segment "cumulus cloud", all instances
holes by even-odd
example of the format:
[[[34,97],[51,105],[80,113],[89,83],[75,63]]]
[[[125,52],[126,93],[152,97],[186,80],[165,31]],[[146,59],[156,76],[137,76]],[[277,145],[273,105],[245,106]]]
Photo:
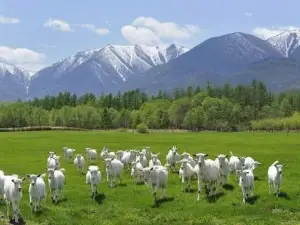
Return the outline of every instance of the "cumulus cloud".
[[[298,28],[293,26],[289,26],[287,27],[273,27],[269,28],[261,27],[257,27],[252,30],[252,33],[257,36],[263,39],[267,39],[271,37],[275,36],[285,31],[299,30],[300,28]]]
[[[66,21],[58,19],[53,19],[49,18],[44,24],[44,27],[47,27],[58,31],[65,32],[69,32],[74,31],[71,27]]]
[[[44,61],[46,57],[43,53],[39,53],[29,49],[25,48],[13,48],[5,46],[0,46],[0,58],[1,58],[8,62],[21,67],[29,70],[36,71],[44,67],[45,65]]]
[[[247,12],[243,14],[248,17],[252,17],[254,15],[250,12]]]
[[[110,33],[110,30],[106,28],[98,28],[93,24],[79,24],[77,25],[83,28],[85,28],[101,36],[104,36]]]
[[[0,24],[16,24],[20,23],[20,20],[16,18],[8,17],[3,16],[5,15],[0,15]]]
[[[151,17],[138,17],[133,21],[131,25],[127,25],[121,28],[121,32],[124,37],[132,44],[137,44],[154,45],[168,41],[172,41],[172,42],[185,39],[186,40],[191,38],[198,34],[201,31],[199,27],[195,25],[179,25],[175,23],[171,22],[162,22],[155,19]]]

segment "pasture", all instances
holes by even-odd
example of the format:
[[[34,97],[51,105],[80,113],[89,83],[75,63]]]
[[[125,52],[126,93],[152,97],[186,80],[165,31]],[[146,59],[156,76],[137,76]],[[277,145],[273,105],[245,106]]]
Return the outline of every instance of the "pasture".
[[[65,199],[57,205],[53,204],[50,197],[47,178],[45,178],[48,195],[46,201],[42,202],[41,212],[35,215],[30,209],[28,191],[29,183],[28,178],[23,185],[23,197],[20,203],[21,216],[27,224],[55,225],[120,224],[128,225],[133,224],[149,225],[170,224],[174,225],[181,224],[193,225],[200,224],[206,225],[245,224],[265,225],[270,224],[299,224],[300,218],[300,133],[290,133],[287,137],[285,133],[219,133],[212,132],[194,133],[156,133],[146,134],[106,132],[46,131],[44,132],[22,132],[0,133],[0,168],[7,174],[15,173],[22,177],[29,173],[46,173],[46,161],[50,150],[56,151],[61,157],[61,167],[66,169]],[[241,190],[237,183],[234,175],[230,176],[229,183],[234,187],[225,189],[219,189],[220,193],[215,202],[206,198],[204,191],[201,195],[201,200],[197,202],[196,180],[192,182],[193,193],[183,193],[180,179],[176,173],[169,172],[167,192],[168,200],[160,203],[158,207],[153,207],[153,199],[151,190],[144,185],[135,185],[129,171],[123,173],[122,184],[110,189],[107,184],[104,164],[98,158],[97,165],[101,167],[102,179],[98,189],[99,195],[94,202],[90,196],[90,188],[85,182],[85,176],[78,177],[73,161],[69,163],[64,162],[62,146],[66,146],[76,149],[76,153],[82,152],[86,158],[84,147],[96,148],[99,155],[104,145],[111,151],[136,148],[141,149],[146,146],[150,146],[150,150],[155,153],[160,152],[160,161],[165,165],[167,150],[177,144],[180,153],[184,152],[195,153],[199,152],[208,153],[211,158],[220,153],[228,154],[231,150],[235,155],[250,156],[263,164],[254,171],[258,178],[255,182],[255,191],[256,197],[246,205],[243,204]],[[280,198],[268,194],[267,175],[267,169],[276,159],[285,164]],[[0,201],[0,223],[5,225],[6,204]],[[162,193],[160,189],[158,193],[159,198]]]

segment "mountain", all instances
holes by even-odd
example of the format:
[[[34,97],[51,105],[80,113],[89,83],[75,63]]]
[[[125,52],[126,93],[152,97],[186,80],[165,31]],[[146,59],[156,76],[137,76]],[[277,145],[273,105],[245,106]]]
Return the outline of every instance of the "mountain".
[[[297,60],[289,58],[284,58],[282,59],[270,59],[258,62],[251,65],[244,70],[237,73],[228,79],[229,82],[234,85],[239,84],[250,84],[253,79],[259,80],[263,82],[267,85],[269,89],[275,92],[300,89],[300,64]]]
[[[43,69],[34,75],[31,81],[29,89],[29,96],[44,96],[48,94],[53,95],[66,90],[79,95],[89,92],[97,94],[112,92],[114,93],[120,90],[120,86],[131,76],[148,70],[151,68],[168,62],[187,52],[187,48],[173,44],[169,46],[162,46],[152,47],[137,45],[130,46],[114,45],[108,45],[103,48],[89,51],[85,51],[79,52],[48,67]]]
[[[285,31],[266,40],[269,43],[282,54],[282,56],[286,57],[290,57],[300,45],[300,30],[287,30],[289,31]]]
[[[253,63],[268,59],[278,59],[282,58],[282,54],[269,43],[259,38],[249,34],[241,33],[238,32],[211,38],[203,42],[186,53],[168,63],[153,68],[143,73],[140,78],[140,74],[130,77],[123,87],[127,90],[138,87],[144,90],[150,90],[155,91],[159,89],[172,89],[176,87],[199,84],[202,85],[209,81],[215,84],[221,84],[235,73],[243,70]]]
[[[96,94],[121,92],[132,89],[139,88],[144,91],[152,93],[160,89],[171,90],[177,87],[182,87],[199,85],[204,86],[208,80],[214,85],[222,85],[228,81],[234,84],[249,83],[252,79],[263,80],[268,87],[275,91],[287,90],[291,88],[296,89],[300,87],[300,30],[285,31],[269,39],[264,40],[252,35],[238,32],[210,38],[190,50],[178,45],[161,46],[153,47],[138,45],[108,45],[103,48],[79,52],[37,72],[33,75],[21,68],[2,62],[0,73],[0,100],[13,100],[17,98],[24,99],[49,95],[55,95],[59,92],[66,91],[79,95],[89,92]]]
[[[3,101],[12,101],[27,96],[27,94],[30,78],[32,74],[28,71],[22,68],[3,62],[0,61],[0,99]]]

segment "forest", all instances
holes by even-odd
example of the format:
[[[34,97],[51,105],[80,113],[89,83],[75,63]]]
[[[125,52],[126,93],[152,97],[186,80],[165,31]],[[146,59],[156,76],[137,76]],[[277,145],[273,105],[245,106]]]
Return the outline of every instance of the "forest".
[[[219,87],[214,87],[208,83],[204,88],[195,88],[189,87],[185,89],[176,88],[171,94],[161,91],[154,95],[148,95],[138,89],[115,95],[109,94],[98,96],[88,93],[81,96],[73,95],[67,92],[60,93],[56,96],[47,96],[26,101],[19,101],[11,103],[2,103],[0,107],[0,128],[37,127],[45,126],[58,127],[67,127],[89,129],[141,129],[145,132],[149,129],[186,129],[192,131],[212,130],[219,131],[268,130],[299,129],[300,125],[300,118],[297,113],[300,109],[300,92],[294,91],[275,93],[270,92],[262,82],[254,80],[250,85],[238,85],[234,87],[229,84]]]

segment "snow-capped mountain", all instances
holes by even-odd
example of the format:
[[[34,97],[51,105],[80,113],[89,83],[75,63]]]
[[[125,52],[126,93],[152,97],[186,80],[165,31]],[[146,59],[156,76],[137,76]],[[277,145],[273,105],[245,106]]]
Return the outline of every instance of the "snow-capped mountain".
[[[28,87],[29,87],[30,78],[32,74],[28,71],[24,69],[5,62],[0,62],[0,99],[5,101],[16,100],[19,98],[23,98],[27,96]]]
[[[208,80],[214,84],[220,84],[236,73],[246,68],[252,64],[263,60],[270,59],[282,58],[282,55],[271,45],[267,42],[259,38],[252,35],[238,32],[229,34],[211,38],[208,39],[181,56],[173,60],[166,64],[151,69],[147,71],[142,75],[142,80],[135,77],[129,78],[125,85],[126,90],[129,90],[135,87],[139,87],[145,90],[150,89],[154,91],[167,88],[171,90],[178,87],[197,84],[204,85]]]
[[[115,93],[121,91],[139,88],[145,91],[149,90],[154,91],[161,89],[172,89],[176,87],[183,87],[189,85],[204,85],[208,80],[213,84],[224,84],[224,82],[229,81],[235,84],[249,81],[253,78],[264,81],[272,86],[273,90],[277,88],[282,90],[282,77],[288,74],[289,78],[285,77],[285,88],[293,87],[300,82],[300,78],[298,68],[300,68],[300,30],[287,31],[266,40],[261,39],[252,35],[238,32],[210,38],[204,41],[190,50],[178,45],[161,46],[153,47],[138,45],[108,45],[102,48],[86,51],[82,51],[75,54],[39,71],[33,75],[33,73],[5,62],[0,63],[0,100],[14,100],[18,98],[24,99],[49,95],[55,95],[62,91],[67,91],[79,95],[89,92],[98,95],[102,93]],[[268,74],[273,74],[270,79]]]
[[[276,49],[285,57],[289,57],[300,45],[300,30],[288,30],[290,31],[285,31],[266,40],[269,43]]]
[[[79,52],[48,67],[41,70],[33,76],[29,89],[29,96],[43,96],[49,94],[57,94],[58,92],[67,90],[77,94],[83,94],[87,92],[92,92],[98,94],[109,92],[117,92],[120,88],[120,84],[124,83],[131,75],[144,72],[153,67],[164,64],[188,51],[189,49],[173,44],[169,46],[161,46],[153,47],[137,45],[128,46],[122,45],[108,45],[103,48],[89,51],[85,51]]]

